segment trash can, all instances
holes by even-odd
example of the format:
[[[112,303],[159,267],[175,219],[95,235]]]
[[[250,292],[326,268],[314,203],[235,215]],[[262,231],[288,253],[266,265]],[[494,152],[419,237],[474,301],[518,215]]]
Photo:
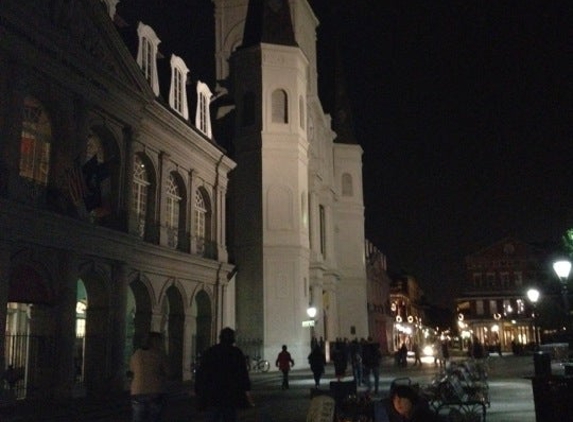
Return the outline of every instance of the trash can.
[[[546,352],[539,351],[534,353],[533,357],[534,359],[534,365],[535,377],[544,377],[551,376],[552,371],[551,370],[551,354]]]
[[[570,399],[573,397],[573,377],[567,376],[553,376],[531,377],[532,382],[536,419],[537,422],[557,421],[569,421],[573,420],[573,400]]]

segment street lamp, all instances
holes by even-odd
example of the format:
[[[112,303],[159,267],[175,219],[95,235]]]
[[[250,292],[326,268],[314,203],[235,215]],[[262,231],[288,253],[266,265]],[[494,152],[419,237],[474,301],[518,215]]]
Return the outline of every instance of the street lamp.
[[[572,266],[571,261],[567,260],[558,260],[553,263],[553,268],[555,272],[559,278],[562,284],[562,293],[565,311],[566,313],[566,320],[567,330],[570,330],[570,315],[568,295],[567,282]]]
[[[536,304],[539,299],[540,293],[537,289],[532,288],[527,291],[527,296],[533,307],[533,313],[532,317],[533,327],[533,331],[535,343],[535,349],[538,350],[539,348],[538,329],[536,322]]]
[[[313,349],[316,342],[314,329],[315,319],[317,312],[317,308],[310,304],[306,311],[308,316],[311,320],[310,328],[311,336],[311,350]]]

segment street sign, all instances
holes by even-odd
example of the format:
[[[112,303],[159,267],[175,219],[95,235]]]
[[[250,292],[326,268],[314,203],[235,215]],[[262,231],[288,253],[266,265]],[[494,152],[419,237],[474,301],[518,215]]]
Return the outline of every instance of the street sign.
[[[314,327],[315,325],[315,321],[313,320],[305,320],[303,321],[302,322],[302,327]]]

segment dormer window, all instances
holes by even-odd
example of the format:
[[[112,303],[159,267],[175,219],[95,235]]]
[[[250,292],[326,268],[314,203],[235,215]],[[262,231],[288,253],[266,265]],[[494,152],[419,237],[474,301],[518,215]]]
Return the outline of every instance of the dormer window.
[[[209,106],[212,93],[209,88],[204,82],[198,81],[197,86],[197,106],[195,122],[196,127],[208,137],[211,138],[212,134],[210,117]]]
[[[184,62],[179,56],[172,55],[171,60],[171,86],[169,96],[169,103],[173,110],[174,110],[186,119],[189,118],[186,88],[187,75],[189,71]]]
[[[151,27],[140,22],[138,26],[139,47],[138,50],[137,62],[143,72],[146,79],[149,83],[155,95],[159,95],[159,86],[157,72],[157,56],[158,46],[161,42]]]

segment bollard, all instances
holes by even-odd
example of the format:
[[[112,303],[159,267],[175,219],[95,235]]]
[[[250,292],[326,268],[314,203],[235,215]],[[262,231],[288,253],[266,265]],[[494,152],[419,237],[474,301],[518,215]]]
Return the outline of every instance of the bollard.
[[[551,367],[551,355],[548,353],[539,351],[534,353],[533,357],[534,359],[534,369],[536,377],[547,377],[552,375]]]

